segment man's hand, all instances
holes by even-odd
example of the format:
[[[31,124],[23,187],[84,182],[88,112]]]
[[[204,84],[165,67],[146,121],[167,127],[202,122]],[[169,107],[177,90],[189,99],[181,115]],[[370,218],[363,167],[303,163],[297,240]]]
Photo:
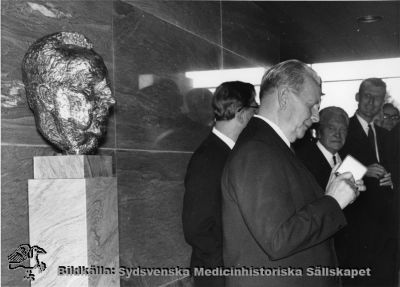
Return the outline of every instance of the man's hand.
[[[365,175],[365,176],[370,177],[376,178],[379,179],[383,177],[387,172],[384,167],[378,164],[379,163],[375,163],[370,165],[367,167],[367,171]]]
[[[357,188],[359,192],[365,191],[366,190],[366,186],[364,184],[363,180],[357,180],[355,183]]]
[[[351,173],[347,172],[337,176],[335,176],[334,172],[336,169],[334,168],[330,178],[327,185],[325,194],[334,198],[338,203],[342,210],[348,205],[355,201],[355,200],[359,194],[359,190],[365,190],[365,186],[364,186],[362,181],[357,181],[357,185]]]
[[[379,184],[381,186],[389,186],[393,187],[393,183],[391,177],[391,173],[387,173],[380,179]]]

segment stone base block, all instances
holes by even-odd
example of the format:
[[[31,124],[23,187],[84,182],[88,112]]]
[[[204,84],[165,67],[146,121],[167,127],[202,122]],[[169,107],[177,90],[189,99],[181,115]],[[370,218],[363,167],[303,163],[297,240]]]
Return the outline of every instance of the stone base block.
[[[31,246],[36,245],[44,249],[47,254],[40,254],[38,258],[48,266],[43,272],[34,271],[36,277],[30,286],[119,286],[119,277],[118,273],[119,259],[117,181],[115,177],[93,177],[89,178],[38,179],[29,180],[28,186],[29,202],[29,219],[30,241]],[[36,265],[34,257],[31,261],[31,266]],[[63,167],[68,170],[68,163]],[[80,173],[85,165],[81,165]],[[116,273],[114,274],[101,274],[103,273]],[[63,173],[72,173],[67,171]]]

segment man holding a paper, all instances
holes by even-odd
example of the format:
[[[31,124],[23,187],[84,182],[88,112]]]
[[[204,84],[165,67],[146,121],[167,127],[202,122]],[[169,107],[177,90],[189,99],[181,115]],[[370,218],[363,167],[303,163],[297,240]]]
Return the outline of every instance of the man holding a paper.
[[[347,224],[342,209],[356,200],[360,188],[365,189],[362,181],[356,182],[350,172],[331,177],[325,190],[320,187],[313,176],[291,150],[290,143],[302,137],[313,122],[317,122],[321,93],[321,80],[314,70],[298,60],[288,60],[274,66],[264,74],[260,88],[260,107],[258,115],[254,116],[241,134],[225,166],[222,178],[224,253],[225,266],[245,270],[263,269],[282,271],[281,276],[227,276],[226,286],[244,286],[248,287],[265,286],[291,287],[296,286],[340,286],[340,278],[336,276],[307,276],[305,271],[309,267],[322,266],[336,270],[337,262],[332,236]],[[305,272],[298,276],[283,275],[294,268]]]

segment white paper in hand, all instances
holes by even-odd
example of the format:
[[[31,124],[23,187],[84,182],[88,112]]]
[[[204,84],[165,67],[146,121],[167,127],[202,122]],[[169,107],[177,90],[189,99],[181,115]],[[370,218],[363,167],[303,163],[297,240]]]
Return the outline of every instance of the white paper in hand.
[[[365,174],[367,171],[367,167],[366,167],[353,157],[351,155],[347,155],[346,157],[339,167],[336,172],[340,174],[344,173],[345,172],[350,172],[354,175],[353,176],[356,181],[362,179],[362,178]]]

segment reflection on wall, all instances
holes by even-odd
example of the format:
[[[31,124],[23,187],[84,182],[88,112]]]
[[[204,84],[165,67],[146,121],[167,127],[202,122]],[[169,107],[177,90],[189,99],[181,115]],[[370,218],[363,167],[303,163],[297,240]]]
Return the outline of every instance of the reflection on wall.
[[[84,34],[94,43],[96,50],[104,59],[111,76],[111,83],[117,102],[113,115],[108,124],[106,141],[99,150],[100,154],[113,155],[115,173],[118,179],[119,220],[120,232],[120,261],[123,266],[171,267],[189,265],[190,249],[183,239],[181,220],[184,175],[191,153],[209,131],[210,115],[207,110],[210,94],[204,90],[193,90],[192,81],[184,75],[188,71],[267,66],[279,60],[279,39],[269,32],[267,25],[260,16],[260,10],[251,2],[235,4],[216,1],[88,1],[26,1],[2,0],[2,8],[2,187],[2,286],[28,286],[20,272],[7,270],[7,255],[19,244],[29,241],[27,205],[27,180],[32,177],[32,157],[38,155],[53,155],[54,151],[41,137],[36,130],[32,114],[26,102],[20,69],[22,57],[30,43],[41,36],[60,31],[74,31]],[[170,282],[169,286],[185,286],[191,282],[178,276],[166,277],[145,276],[141,277],[121,278],[121,286],[161,286]],[[245,39],[236,32],[245,29]]]
[[[190,90],[186,93],[184,97],[185,107],[185,112],[190,119],[195,122],[201,125],[201,127],[209,127],[213,125],[212,99],[213,94],[211,93],[209,89],[203,88],[195,88]]]
[[[145,130],[145,139],[151,143],[149,147],[155,149],[173,149],[178,143],[184,149],[191,150],[195,148],[202,139],[206,136],[209,131],[210,125],[204,125],[195,119],[197,114],[202,115],[200,106],[198,110],[201,112],[196,112],[197,108],[194,104],[202,102],[189,101],[189,107],[192,109],[185,112],[183,109],[183,96],[178,86],[173,80],[161,78],[151,85],[137,91],[134,97],[146,100],[146,109],[149,111],[154,111],[154,113],[143,114],[142,121],[153,128]]]

